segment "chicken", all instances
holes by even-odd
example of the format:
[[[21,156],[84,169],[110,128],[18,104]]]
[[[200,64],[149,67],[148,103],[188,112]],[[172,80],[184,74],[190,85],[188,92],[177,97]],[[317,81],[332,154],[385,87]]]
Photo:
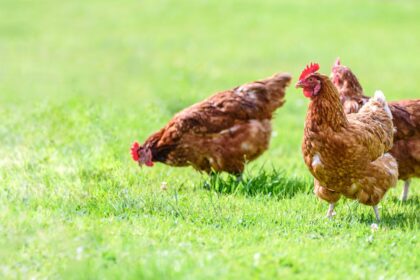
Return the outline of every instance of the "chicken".
[[[343,104],[344,110],[346,114],[358,112],[363,105],[370,99],[364,95],[363,89],[358,80],[350,69],[346,67],[341,65],[339,57],[332,69],[331,79],[339,91],[341,103]]]
[[[330,203],[327,216],[332,218],[334,205],[342,195],[351,199],[355,199],[363,204],[373,206],[377,220],[379,220],[377,205],[389,189],[395,186],[398,176],[398,170],[396,160],[387,151],[391,149],[393,142],[393,131],[392,116],[383,94],[379,91],[360,109],[358,113],[346,115],[341,104],[338,91],[328,77],[317,72],[319,68],[319,64],[311,64],[302,73],[296,86],[302,88],[305,97],[310,98],[305,124],[302,150],[305,163],[315,179],[315,194],[322,199]]]
[[[268,149],[272,132],[271,121],[274,111],[285,103],[285,88],[289,85],[291,78],[290,74],[283,73],[274,75],[269,78],[246,84],[227,91],[220,92],[176,114],[165,127],[150,136],[141,147],[136,141],[131,148],[132,157],[140,165],[153,166],[153,162],[160,162],[172,166],[192,166],[197,170],[209,173],[224,171],[235,175],[240,176],[244,169],[245,163],[255,159]]]
[[[399,173],[399,179],[404,180],[404,188],[401,197],[403,201],[407,200],[410,182],[412,177],[420,177],[420,99],[414,100],[406,100],[389,102],[389,106],[393,116],[393,122],[396,132],[394,135],[394,145],[390,152],[396,159],[398,163]],[[341,64],[338,58],[332,69],[331,78],[333,82],[338,89],[343,106],[346,113],[352,113],[357,112],[370,98],[364,95],[363,89],[354,73],[347,67]]]

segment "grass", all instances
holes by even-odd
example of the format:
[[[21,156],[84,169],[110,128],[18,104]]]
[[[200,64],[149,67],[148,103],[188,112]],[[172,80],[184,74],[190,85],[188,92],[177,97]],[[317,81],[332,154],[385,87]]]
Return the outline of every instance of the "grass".
[[[352,201],[342,199],[332,222],[323,218],[328,205],[312,195],[311,178],[301,159],[300,146],[307,102],[298,90],[289,88],[285,106],[278,111],[274,124],[275,129],[270,150],[248,166],[243,182],[239,182],[225,174],[211,180],[189,168],[172,168],[158,164],[152,168],[139,169],[130,159],[128,149],[133,140],[142,140],[166,123],[175,112],[215,92],[280,71],[289,71],[295,78],[308,61],[318,61],[326,74],[337,55],[359,75],[367,93],[381,88],[390,100],[419,97],[419,48],[420,4],[416,1],[308,1],[193,1],[50,1],[2,0],[0,6],[0,279],[207,279],[211,278],[248,279],[266,278],[333,279],[417,279],[419,271],[419,179],[413,181],[409,201],[403,204],[398,200],[402,184],[390,191],[379,207],[383,219],[377,231],[372,232],[373,211]],[[167,182],[167,190],[160,189],[162,182]]]

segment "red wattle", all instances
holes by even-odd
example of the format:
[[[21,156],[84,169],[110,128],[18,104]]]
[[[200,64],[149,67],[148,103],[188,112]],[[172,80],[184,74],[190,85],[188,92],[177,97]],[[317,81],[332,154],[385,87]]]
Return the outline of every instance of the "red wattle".
[[[304,89],[303,92],[305,97],[309,98],[312,97],[312,92],[313,91]]]

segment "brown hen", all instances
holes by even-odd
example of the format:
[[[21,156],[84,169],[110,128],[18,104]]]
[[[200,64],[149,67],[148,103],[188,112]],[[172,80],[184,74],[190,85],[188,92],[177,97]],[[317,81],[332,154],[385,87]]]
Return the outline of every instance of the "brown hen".
[[[338,201],[341,195],[358,201],[363,204],[374,206],[376,218],[379,220],[377,205],[390,187],[395,186],[398,176],[398,170],[396,160],[387,152],[393,145],[393,130],[392,117],[382,92],[378,93],[360,109],[358,113],[346,115],[341,104],[338,91],[328,77],[317,72],[319,67],[316,63],[304,70],[296,86],[303,88],[304,95],[311,99],[306,117],[302,150],[305,163],[316,180],[315,185],[315,192],[318,197],[329,202],[330,207],[327,213],[328,218],[333,215],[334,204]]]
[[[290,74],[283,73],[274,75],[272,77],[243,85],[236,88],[218,93],[176,114],[165,127],[150,136],[141,146],[135,143],[132,148],[132,157],[141,165],[153,166],[153,162],[160,162],[172,166],[191,166],[200,171],[204,171],[208,173],[225,171],[232,174],[239,175],[243,172],[245,163],[255,159],[268,149],[272,132],[271,121],[274,111],[284,104],[285,88],[289,85],[291,78]]]
[[[420,98],[413,100],[406,100],[389,102],[389,106],[393,116],[393,122],[396,132],[394,135],[394,145],[390,152],[396,159],[398,163],[399,175],[399,179],[404,180],[404,187],[401,198],[404,202],[407,199],[410,182],[412,177],[420,177]],[[332,69],[331,78],[340,93],[340,98],[346,113],[352,113],[357,112],[370,98],[364,95],[363,89],[354,73],[347,67],[341,64],[338,58]]]

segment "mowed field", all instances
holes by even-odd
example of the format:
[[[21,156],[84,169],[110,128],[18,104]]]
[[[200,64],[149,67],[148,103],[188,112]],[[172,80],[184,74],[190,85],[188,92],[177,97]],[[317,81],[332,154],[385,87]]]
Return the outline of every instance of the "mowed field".
[[[336,209],[337,214],[332,221],[324,218],[328,205],[313,196],[311,177],[303,163],[300,148],[308,100],[293,86],[288,89],[285,105],[276,112],[271,148],[260,158],[247,166],[243,182],[239,183],[225,174],[213,181],[190,168],[171,168],[158,163],[152,168],[140,168],[130,159],[129,148],[134,139],[141,141],[166,123],[174,113],[216,92],[279,72],[290,72],[295,80],[309,61],[320,62],[322,73],[329,74],[331,66],[337,56],[357,74],[368,95],[381,88],[389,100],[420,97],[420,3],[414,0],[400,1],[281,1],[275,0],[253,1],[142,1],[138,0],[108,1],[41,1],[1,0],[0,8],[0,279],[7,279],[386,279],[418,279],[420,271],[419,214],[420,179],[414,180],[407,203],[400,203],[401,183],[390,191],[379,206],[382,220],[377,231],[370,230],[374,217],[372,209],[349,200],[341,200]],[[166,190],[161,188],[163,181],[168,185]]]

